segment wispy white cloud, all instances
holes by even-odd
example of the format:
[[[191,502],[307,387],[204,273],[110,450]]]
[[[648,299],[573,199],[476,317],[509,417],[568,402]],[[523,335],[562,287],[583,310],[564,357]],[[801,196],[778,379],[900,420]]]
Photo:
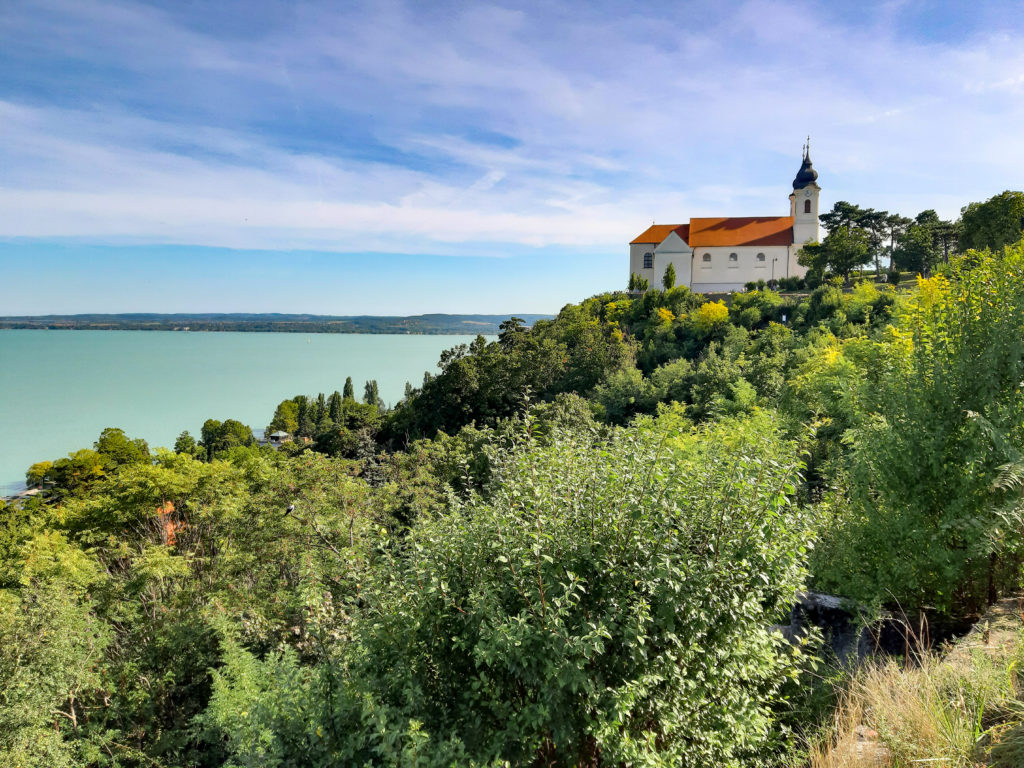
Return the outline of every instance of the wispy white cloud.
[[[952,216],[964,202],[995,193],[1024,179],[1024,157],[1016,129],[1024,119],[1024,55],[1016,36],[997,28],[954,42],[909,37],[899,30],[901,3],[867,6],[856,24],[807,2],[687,3],[653,7],[583,4],[572,7],[379,3],[340,7],[324,4],[266,7],[272,23],[239,30],[125,0],[85,3],[52,0],[12,6],[0,18],[6,87],[0,84],[0,235],[341,251],[459,252],[469,243],[616,248],[652,220],[683,220],[692,215],[782,212],[803,135],[810,133],[827,201],[842,198],[910,214],[928,206]]]

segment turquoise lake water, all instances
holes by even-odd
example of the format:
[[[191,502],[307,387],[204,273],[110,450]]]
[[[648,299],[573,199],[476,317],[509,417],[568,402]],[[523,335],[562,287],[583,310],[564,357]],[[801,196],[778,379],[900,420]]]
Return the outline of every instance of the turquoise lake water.
[[[407,380],[418,387],[425,371],[434,372],[442,350],[471,341],[473,336],[255,333],[189,333],[185,332],[0,330],[0,495],[22,489],[25,470],[34,462],[55,459],[83,447],[90,447],[105,427],[121,427],[129,436],[147,439],[151,448],[170,445],[186,429],[197,437],[204,420],[235,418],[259,430],[268,423],[279,401],[297,395],[342,390],[346,376],[352,376],[357,397],[361,397],[365,380],[377,379],[381,398],[391,405],[402,397]]]

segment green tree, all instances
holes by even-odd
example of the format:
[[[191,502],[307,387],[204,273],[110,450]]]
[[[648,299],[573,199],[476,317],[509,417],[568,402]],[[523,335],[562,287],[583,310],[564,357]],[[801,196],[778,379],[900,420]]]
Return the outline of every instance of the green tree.
[[[314,426],[314,432],[328,414],[328,410],[324,393],[320,392],[317,396],[310,404],[310,410],[309,417],[311,422]]]
[[[291,435],[296,435],[299,430],[299,406],[295,399],[283,401],[278,405],[272,418],[266,430],[267,435],[279,431],[285,432]]]
[[[788,501],[798,474],[796,450],[767,418],[731,422],[692,434],[676,414],[655,425],[615,431],[595,446],[593,432],[575,433],[556,427],[541,440],[511,434],[512,450],[497,455],[490,492],[453,501],[450,511],[415,525],[402,548],[385,548],[379,566],[361,582],[367,620],[353,624],[352,652],[309,668],[290,650],[258,656],[229,641],[224,665],[214,673],[213,697],[206,717],[212,742],[228,744],[235,764],[325,765],[669,765],[685,767],[756,764],[777,749],[783,681],[799,674],[799,652],[782,643],[770,627],[802,585],[802,552],[811,538],[811,520]]]
[[[193,456],[196,454],[197,444],[193,436],[186,430],[181,433],[176,440],[173,449],[175,453]]]
[[[53,482],[58,493],[69,493],[84,492],[97,481],[104,477],[110,465],[106,457],[95,451],[87,449],[81,449],[55,461],[49,471],[45,473],[45,479]]]
[[[209,418],[204,424],[202,428],[200,445],[206,450],[207,461],[212,461],[216,454],[229,450],[235,447],[252,445],[254,441],[251,428],[236,420],[230,419],[220,422]]]
[[[889,214],[885,211],[878,211],[869,208],[862,212],[857,225],[868,234],[869,248],[869,258],[874,259],[876,275],[881,275],[881,257],[885,251],[884,245],[888,229]]]
[[[116,428],[105,428],[94,444],[94,449],[105,458],[111,467],[116,467],[121,465],[148,461],[150,457],[148,446],[144,440],[139,439],[129,440],[122,429]]]
[[[26,473],[26,486],[33,487],[41,485],[51,474],[53,466],[53,462],[49,461],[43,461],[32,464]]]
[[[843,201],[837,201],[833,206],[832,210],[819,216],[819,219],[829,234],[844,228],[847,232],[860,226],[861,220],[866,211],[859,206]]]
[[[101,687],[100,675],[102,655],[110,639],[107,629],[94,613],[85,597],[64,582],[32,586],[17,594],[0,591],[0,724],[0,765],[30,768],[67,768],[90,764],[103,744],[104,738],[89,739],[89,710],[103,705],[94,699],[94,692]]]
[[[885,360],[874,375],[860,374],[863,421],[842,438],[851,447],[849,475],[836,482],[841,490],[831,504],[843,512],[836,527],[827,532],[816,569],[823,588],[839,588],[849,597],[885,602],[896,600],[907,609],[929,606],[962,613],[981,610],[997,586],[1019,584],[1021,540],[1015,533],[1024,523],[1021,509],[1006,509],[997,482],[1002,467],[1024,446],[1024,343],[1024,244],[1017,244],[1002,254],[953,263],[949,276],[926,279],[902,306],[893,339],[871,353]]]
[[[649,288],[649,281],[645,278],[635,273],[631,273],[628,288],[630,292],[646,292]]]
[[[301,395],[293,398],[297,405],[296,419],[297,423],[295,434],[302,437],[312,437],[316,427],[316,422],[313,420],[312,407],[308,397]]]
[[[343,389],[343,400],[355,401],[353,383],[351,377],[346,377]]]
[[[511,317],[499,324],[499,335],[498,339],[499,343],[504,349],[508,350],[513,348],[521,334],[526,331],[525,322],[522,318],[516,317]]]
[[[363,402],[368,405],[373,405],[379,407],[383,404],[379,395],[378,385],[376,380],[370,380],[365,383]]]
[[[676,273],[674,265],[669,261],[662,279],[663,288],[667,291],[671,289],[675,286],[676,278]]]
[[[1024,192],[1008,190],[983,202],[972,203],[961,209],[962,232],[959,242],[960,249],[991,249],[996,250],[1020,240],[1024,229]]]
[[[892,257],[894,268],[927,276],[939,259],[939,252],[935,247],[935,237],[933,228],[927,224],[916,223],[909,226],[900,237]]]
[[[889,241],[888,250],[888,254],[890,262],[890,268],[893,264],[893,254],[895,250],[897,241],[903,233],[914,221],[899,214],[888,214],[885,219],[884,223],[886,235]]]
[[[328,399],[328,418],[333,424],[337,424],[341,423],[343,416],[343,399],[340,392],[334,391]]]
[[[803,246],[798,257],[798,263],[820,273],[829,270],[849,281],[850,271],[867,263],[870,251],[870,237],[864,230],[852,227],[839,226],[828,234],[824,242],[819,245],[814,243]]]

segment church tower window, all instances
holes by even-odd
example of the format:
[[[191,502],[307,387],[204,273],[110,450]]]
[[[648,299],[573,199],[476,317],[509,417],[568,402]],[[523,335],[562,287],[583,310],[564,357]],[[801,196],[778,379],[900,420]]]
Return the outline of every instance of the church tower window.
[[[652,269],[654,256],[652,252],[646,252],[644,254],[643,269]]]
[[[807,214],[811,213],[811,200],[807,198],[804,202],[804,213],[808,213]]]

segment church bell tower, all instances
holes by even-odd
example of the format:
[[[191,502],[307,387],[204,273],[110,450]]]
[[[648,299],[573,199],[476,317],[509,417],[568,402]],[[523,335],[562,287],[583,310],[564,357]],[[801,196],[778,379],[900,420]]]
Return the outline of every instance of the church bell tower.
[[[802,164],[793,182],[793,191],[790,196],[791,206],[791,215],[794,220],[793,232],[795,245],[819,241],[819,198],[820,188],[817,183],[818,174],[813,168],[809,154],[809,138],[804,147]]]

